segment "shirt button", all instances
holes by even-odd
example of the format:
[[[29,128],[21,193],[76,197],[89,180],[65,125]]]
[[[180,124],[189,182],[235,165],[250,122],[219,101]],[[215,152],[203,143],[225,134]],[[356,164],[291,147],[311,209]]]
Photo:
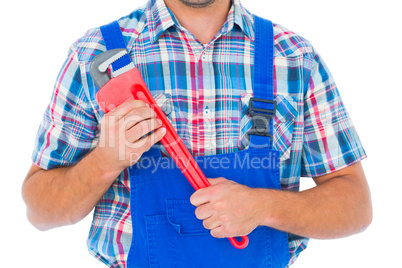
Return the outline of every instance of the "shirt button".
[[[205,111],[203,112],[205,116],[208,116],[210,114],[210,110],[207,108],[203,110]]]
[[[207,56],[206,55],[202,55],[201,59],[204,61],[206,61],[207,60]]]

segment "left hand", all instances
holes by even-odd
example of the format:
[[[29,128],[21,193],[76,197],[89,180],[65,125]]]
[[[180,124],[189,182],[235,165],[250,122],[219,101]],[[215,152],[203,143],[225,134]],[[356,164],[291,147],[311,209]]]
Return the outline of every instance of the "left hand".
[[[210,187],[203,188],[197,191],[191,196],[190,201],[196,208],[195,213],[197,218],[203,221],[204,228],[211,230],[211,235],[217,238],[233,237],[246,235],[253,231],[259,224],[259,220],[262,214],[258,192],[258,189],[254,189],[220,177],[222,178],[208,179],[211,184]]]

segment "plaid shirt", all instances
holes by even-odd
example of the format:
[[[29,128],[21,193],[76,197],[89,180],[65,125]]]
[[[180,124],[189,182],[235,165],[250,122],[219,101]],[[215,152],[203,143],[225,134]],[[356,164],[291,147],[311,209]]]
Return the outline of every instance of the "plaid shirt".
[[[190,32],[183,28],[161,0],[151,0],[146,6],[119,20],[120,25],[133,62],[139,69],[154,97],[194,156],[219,154],[238,151],[247,148],[249,142],[245,135],[252,125],[248,112],[248,102],[253,93],[252,89],[254,25],[253,16],[240,5],[239,0],[234,0],[226,22],[212,41],[207,44],[200,43]],[[274,148],[281,152],[281,182],[283,190],[298,191],[300,176],[316,177],[341,169],[365,158],[365,153],[352,123],[346,111],[328,68],[309,42],[298,35],[274,23],[275,46],[274,51],[274,87],[278,110],[274,119]],[[100,131],[99,123],[103,114],[95,100],[93,82],[89,74],[89,65],[94,56],[106,50],[98,28],[88,31],[86,35],[73,44],[55,85],[54,93],[39,129],[32,161],[43,169],[72,165],[98,144]],[[125,267],[132,234],[129,199],[130,191],[128,170],[124,170],[96,206],[88,241],[89,252],[110,267]],[[308,239],[289,234],[289,242],[291,258],[290,263],[294,262],[301,251],[306,248]]]

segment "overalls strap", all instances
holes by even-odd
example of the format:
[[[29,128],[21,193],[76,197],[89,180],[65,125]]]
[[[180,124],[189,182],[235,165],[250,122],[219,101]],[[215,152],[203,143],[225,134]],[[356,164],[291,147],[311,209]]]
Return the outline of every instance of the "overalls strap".
[[[271,21],[255,16],[255,33],[254,56],[254,66],[253,89],[253,94],[255,98],[270,100],[274,100],[273,77],[273,46],[274,48],[273,39],[273,26]]]
[[[105,44],[107,50],[115,49],[119,48],[123,48],[127,49],[127,47],[124,41],[120,26],[119,25],[117,21],[115,21],[109,24],[108,24],[101,27],[100,28]],[[112,63],[113,70],[115,71],[123,67],[128,65],[132,62],[130,57],[128,53],[116,61]]]
[[[274,45],[273,38],[273,26],[271,21],[255,16],[255,22],[254,62],[253,89],[253,98],[250,99],[249,110],[253,121],[253,125],[251,129],[248,133],[250,136],[250,147],[254,147],[258,148],[267,147],[272,148],[273,120],[276,110],[276,103],[274,100],[274,90],[273,83],[274,79],[273,74],[273,51]]]

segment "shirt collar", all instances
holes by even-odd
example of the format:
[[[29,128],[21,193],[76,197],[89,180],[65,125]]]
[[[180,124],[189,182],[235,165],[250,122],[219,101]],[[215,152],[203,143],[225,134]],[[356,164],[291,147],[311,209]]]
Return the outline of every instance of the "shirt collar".
[[[146,10],[149,29],[149,33],[150,37],[152,43],[156,41],[163,32],[175,24],[171,15],[163,0],[150,0],[147,5],[147,9]]]
[[[234,21],[242,30],[246,36],[252,40],[254,40],[254,16],[249,12],[241,5],[240,0],[233,0],[234,12]]]
[[[149,32],[150,38],[152,43],[156,41],[160,36],[163,33],[172,26],[176,26],[181,27],[179,23],[172,13],[169,10],[163,0],[150,0],[147,5],[146,9],[149,28]],[[254,19],[252,15],[241,5],[240,0],[232,0],[233,5],[232,6],[229,13],[228,19],[223,27],[221,31],[229,31],[233,29],[233,23],[239,26],[246,36],[252,40],[254,40],[254,33],[253,29]]]

